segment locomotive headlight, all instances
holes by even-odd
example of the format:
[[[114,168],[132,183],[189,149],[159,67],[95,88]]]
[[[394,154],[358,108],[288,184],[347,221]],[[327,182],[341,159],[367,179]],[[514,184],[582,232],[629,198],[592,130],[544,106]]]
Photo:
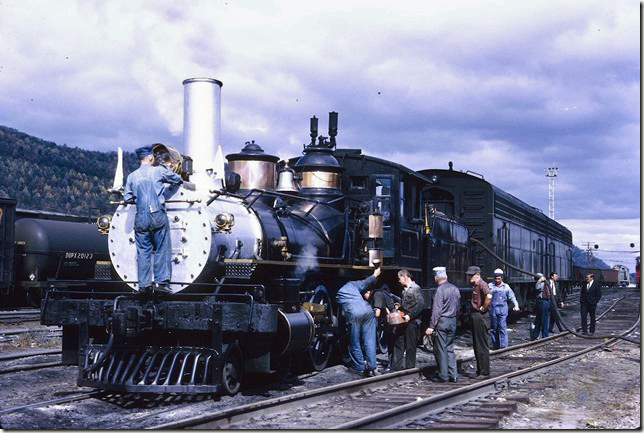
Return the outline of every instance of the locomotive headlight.
[[[107,215],[101,215],[97,220],[97,226],[98,230],[101,235],[107,235],[109,232],[110,225],[111,221],[111,217]]]
[[[433,175],[432,174],[431,179],[432,184],[438,184],[440,179],[438,175]]]
[[[233,225],[235,221],[233,215],[229,213],[220,213],[214,218],[215,225],[218,231],[230,232]]]

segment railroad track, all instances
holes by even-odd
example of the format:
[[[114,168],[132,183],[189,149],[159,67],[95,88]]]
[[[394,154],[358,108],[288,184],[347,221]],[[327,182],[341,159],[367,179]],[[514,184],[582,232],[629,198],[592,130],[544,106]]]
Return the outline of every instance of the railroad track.
[[[40,310],[36,309],[18,309],[20,310],[6,311],[0,311],[0,323],[14,323],[34,321],[40,321]]]
[[[50,362],[40,362],[14,365],[11,361],[23,361],[38,356],[59,355],[63,352],[59,349],[43,349],[39,350],[21,351],[0,354],[0,363],[10,363],[13,365],[4,366],[0,366],[0,375],[8,374],[23,371],[36,370],[46,368],[58,367],[63,365],[60,361]]]
[[[598,321],[597,334],[611,335],[605,340],[576,337],[569,332],[491,352],[492,375],[489,380],[476,381],[460,376],[458,383],[434,383],[425,379],[435,368],[412,369],[381,376],[373,377],[268,400],[214,413],[206,414],[149,427],[160,429],[176,428],[313,429],[392,428],[417,424],[427,417],[432,417],[432,428],[479,428],[495,424],[489,418],[489,413],[504,414],[524,397],[519,397],[514,401],[480,403],[481,398],[555,366],[599,349],[611,343],[620,333],[633,334],[630,338],[639,342],[639,302],[621,302],[622,298],[606,309]],[[449,408],[476,401],[475,409],[464,413],[462,419],[441,424],[435,416]],[[625,317],[637,322],[631,329],[624,330]],[[616,320],[609,319],[612,312],[621,315]],[[458,360],[461,367],[472,358]]]
[[[81,418],[70,418],[87,428],[215,428],[326,428],[330,420],[335,420],[328,427],[337,427],[360,420],[357,414],[369,415],[370,411],[355,407],[346,406],[349,417],[333,412],[341,407],[335,400],[359,401],[361,395],[376,401],[370,408],[378,413],[393,411],[398,407],[413,405],[423,400],[434,399],[431,420],[426,420],[427,415],[420,415],[387,421],[399,426],[442,428],[483,428],[483,424],[493,427],[499,423],[492,418],[501,418],[526,397],[519,394],[504,401],[495,401],[485,397],[499,388],[510,387],[523,376],[501,377],[509,372],[514,373],[521,363],[516,358],[524,358],[525,362],[532,356],[535,364],[540,360],[537,347],[565,337],[568,333],[560,333],[550,338],[513,346],[510,350],[491,351],[493,375],[489,383],[475,382],[461,376],[458,384],[435,384],[423,378],[432,373],[434,368],[415,369],[351,382],[333,387],[286,395],[270,400],[258,401],[251,396],[268,393],[272,386],[263,391],[254,387],[248,390],[250,398],[225,398],[212,401],[208,398],[194,401],[170,396],[150,400],[133,396],[98,393],[75,393],[71,398],[33,401],[29,405],[5,407],[0,415],[9,413],[8,425],[21,426],[40,425],[38,412],[64,410],[63,419],[69,419],[70,409],[79,416],[95,405],[97,400],[126,409],[112,421],[91,416],[92,420],[85,421]],[[624,321],[636,316],[635,310],[639,307],[639,300],[629,302],[630,309],[624,308],[625,302],[606,308],[613,315],[622,315],[614,320],[604,316],[597,329],[598,333],[608,332],[608,325],[624,330]],[[449,410],[457,419],[448,419],[441,411],[459,406],[459,401],[467,401],[467,410]],[[461,390],[472,385],[472,395],[452,395],[453,400],[444,400],[444,394]],[[461,369],[472,362],[471,357],[464,357],[458,361]],[[281,418],[289,411],[297,415],[290,420]],[[551,358],[556,356],[551,349],[543,349]],[[385,395],[376,394],[377,389],[385,389]],[[332,403],[330,408],[321,405],[326,401]],[[28,410],[36,407],[46,407],[39,411]],[[50,422],[48,426],[55,429],[58,424]],[[511,355],[511,350],[525,350]],[[516,367],[502,367],[507,362]],[[181,423],[167,421],[181,418]],[[515,358],[502,361],[501,356]],[[335,387],[336,396],[329,395]],[[244,405],[244,400],[256,402]],[[531,355],[526,349],[534,347]],[[223,411],[220,407],[235,408]],[[235,405],[230,404],[235,400],[241,401]],[[109,412],[119,411],[114,406]],[[74,405],[63,404],[66,400]],[[380,420],[381,425],[390,425]]]

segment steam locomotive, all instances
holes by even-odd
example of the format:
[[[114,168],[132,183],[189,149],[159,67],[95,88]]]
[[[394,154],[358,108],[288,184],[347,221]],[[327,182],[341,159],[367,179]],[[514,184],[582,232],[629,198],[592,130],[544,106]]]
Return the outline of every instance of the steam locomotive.
[[[113,216],[102,218],[101,229],[108,232],[109,256],[120,279],[130,287],[129,293],[50,289],[42,303],[42,324],[63,326],[63,363],[79,365],[78,385],[123,392],[196,394],[239,391],[245,373],[274,373],[295,360],[304,361],[311,369],[324,370],[343,333],[341,313],[333,301],[336,291],[347,281],[365,278],[378,264],[383,270],[376,284],[397,288],[397,270],[407,267],[423,290],[427,307],[431,305],[432,283],[431,268],[445,265],[450,281],[460,287],[469,287],[464,269],[477,263],[487,275],[507,260],[532,271],[545,272],[543,265],[570,267],[571,232],[479,178],[451,170],[416,172],[398,164],[362,154],[359,149],[338,149],[336,143],[338,116],[330,112],[328,137],[318,135],[318,118],[310,119],[310,143],[304,146],[302,156],[283,161],[265,152],[258,143],[248,142],[240,152],[227,155],[227,171],[219,149],[221,81],[199,78],[184,80],[184,155],[163,143],[152,146],[156,156],[186,180],[181,187],[165,191],[172,246],[172,294],[140,293],[136,277],[136,250],[133,233],[135,206],[119,202]],[[480,248],[501,254],[491,259],[471,247],[470,234],[478,235]],[[114,191],[122,184],[122,170],[117,169]],[[497,211],[492,222],[483,221],[491,208]],[[471,196],[468,180],[479,193]],[[469,294],[464,288],[463,313]]]
[[[109,258],[107,239],[98,233],[96,224],[89,223],[88,218],[45,211],[35,211],[16,208],[16,199],[0,198],[0,305],[39,307],[42,295],[48,287],[103,288],[108,284],[123,288],[121,282],[113,282],[116,276]]]

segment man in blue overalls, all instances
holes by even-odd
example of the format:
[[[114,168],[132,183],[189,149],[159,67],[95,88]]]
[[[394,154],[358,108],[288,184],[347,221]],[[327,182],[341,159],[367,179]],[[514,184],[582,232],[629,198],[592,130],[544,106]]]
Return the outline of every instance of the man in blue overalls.
[[[363,295],[377,279],[381,272],[381,268],[376,268],[373,274],[364,280],[354,281],[349,281],[339,289],[336,295],[336,301],[341,306],[343,316],[346,322],[349,342],[348,347],[352,366],[349,368],[350,372],[371,377],[377,375],[376,342],[376,318],[370,303],[364,299]],[[364,347],[366,358],[366,367],[362,349],[361,342]]]
[[[512,302],[514,311],[519,311],[519,306],[514,293],[508,284],[503,281],[503,271],[497,268],[494,272],[495,281],[488,284],[489,289],[492,295],[490,311],[491,325],[490,333],[493,349],[504,348],[508,346],[507,326],[508,308],[508,302]]]
[[[183,181],[180,177],[163,166],[153,166],[155,159],[151,146],[140,147],[135,151],[141,163],[140,167],[128,175],[123,196],[123,202],[136,205],[136,213],[134,223],[134,228],[137,253],[137,262],[139,290],[143,292],[152,292],[151,263],[151,257],[154,249],[154,280],[156,284],[155,291],[170,293],[171,268],[169,224],[166,213],[164,193],[169,185],[179,186]]]

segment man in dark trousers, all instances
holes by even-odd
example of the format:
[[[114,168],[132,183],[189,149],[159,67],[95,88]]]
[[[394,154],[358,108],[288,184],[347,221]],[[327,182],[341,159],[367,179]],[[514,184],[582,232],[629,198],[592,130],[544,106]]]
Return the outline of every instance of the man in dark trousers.
[[[341,287],[336,294],[336,300],[342,309],[342,313],[346,323],[349,341],[348,345],[351,362],[350,372],[371,377],[376,375],[377,362],[376,355],[376,319],[371,304],[364,299],[363,295],[377,279],[381,272],[381,268],[376,268],[373,274],[364,280],[350,281]],[[362,345],[366,356],[366,368],[365,365],[365,356],[363,356]]]
[[[537,281],[535,285],[536,310],[535,317],[534,328],[531,333],[531,340],[534,340],[538,338],[540,334],[544,338],[548,337],[549,330],[548,326],[550,307],[551,309],[550,292],[549,285],[545,277],[542,273],[536,273]]]
[[[399,281],[403,287],[403,292],[401,298],[400,310],[404,313],[403,318],[406,323],[397,326],[395,332],[394,352],[392,361],[394,370],[410,369],[416,367],[417,339],[420,315],[424,306],[424,301],[420,287],[414,282],[408,269],[401,269],[398,273],[398,277]],[[404,355],[404,366],[403,363],[403,353]]]
[[[490,373],[489,350],[489,338],[490,320],[488,312],[488,308],[492,298],[488,285],[480,276],[481,269],[477,266],[471,266],[465,271],[473,287],[470,310],[471,325],[474,350],[475,357],[477,362],[477,368],[476,373],[471,374],[469,378],[480,378],[485,379],[489,378]]]
[[[140,167],[128,175],[123,195],[123,202],[136,205],[136,213],[134,221],[134,234],[137,251],[137,263],[139,291],[144,292],[149,292],[153,289],[152,285],[151,258],[154,249],[154,265],[153,269],[155,286],[154,290],[164,293],[170,293],[171,267],[171,250],[168,218],[166,214],[165,199],[165,193],[168,187],[181,185],[183,181],[180,176],[161,165],[154,166],[155,159],[151,146],[140,147],[135,151],[140,161]]]
[[[383,326],[383,335],[387,349],[388,363],[386,367],[380,370],[383,373],[388,373],[392,370],[392,365],[395,337],[395,326],[387,324],[386,315],[394,311],[395,305],[400,303],[400,298],[392,293],[387,284],[383,284],[380,288],[376,289],[372,286],[364,295],[365,299],[371,302],[374,310],[377,326]]]
[[[550,308],[549,329],[549,333],[554,333],[554,325],[557,324],[558,332],[562,332],[562,328],[559,322],[556,317],[556,308],[563,308],[564,304],[562,301],[562,294],[557,282],[558,278],[558,274],[555,272],[551,272],[550,277],[549,284],[550,282],[551,297],[553,294],[557,305],[551,301]]]
[[[582,285],[580,293],[580,304],[581,316],[582,334],[587,334],[587,316],[590,315],[590,335],[592,336],[595,331],[595,317],[596,307],[602,295],[601,292],[600,283],[594,280],[594,274],[590,273],[586,277],[587,284]]]
[[[433,336],[433,342],[434,354],[437,366],[438,375],[430,379],[435,382],[457,382],[457,365],[454,350],[454,342],[456,331],[456,315],[460,306],[460,292],[457,287],[447,281],[446,267],[433,267],[435,281],[438,285],[436,292],[433,299],[432,310],[432,314],[429,326],[426,330],[426,335]]]

